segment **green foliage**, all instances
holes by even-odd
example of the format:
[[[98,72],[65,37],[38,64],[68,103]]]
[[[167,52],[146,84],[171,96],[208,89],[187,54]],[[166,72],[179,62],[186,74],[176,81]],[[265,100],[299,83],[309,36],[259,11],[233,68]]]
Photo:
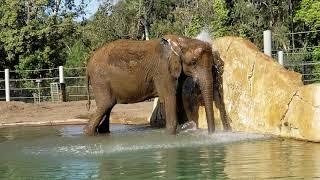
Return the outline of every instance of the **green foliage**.
[[[68,54],[67,59],[65,65],[67,67],[84,67],[87,59],[88,59],[89,54],[89,50],[84,43],[80,40],[79,40],[75,42],[72,47],[68,50]]]
[[[312,29],[316,29],[320,27],[320,1],[318,0],[302,0],[301,5],[300,3],[300,8],[297,12],[295,17],[295,21],[302,21]]]
[[[287,2],[288,1],[274,0],[248,1],[249,0],[236,0],[231,5],[230,12],[231,28],[232,34],[237,35],[248,38],[255,43],[258,47],[263,48],[263,31],[268,29],[272,30],[273,34],[273,39],[276,44],[274,44],[274,49],[280,49],[285,50],[289,49],[289,38],[287,34],[290,30],[291,19],[290,15],[289,6]]]
[[[113,5],[107,1],[107,2],[102,5],[94,16],[91,21],[88,22],[86,26],[82,28],[84,39],[90,41],[91,45],[91,50],[101,46],[105,43],[116,39],[127,38],[133,38],[137,36],[137,29],[139,12],[139,1],[129,0],[127,1],[121,1],[117,4]]]
[[[216,37],[220,37],[228,34],[229,29],[228,25],[229,17],[229,11],[224,0],[218,0],[214,1],[214,6],[213,10],[215,13],[212,18],[211,22],[211,26],[213,30],[213,36]]]
[[[310,80],[314,79],[317,81],[309,81],[312,82],[320,82],[320,64],[316,64],[320,62],[320,48],[311,48],[314,47],[319,47],[320,43],[319,38],[320,40],[320,33],[314,32],[309,32],[311,33],[292,35],[295,40],[295,46],[302,47],[304,52],[305,53],[309,53],[307,57],[300,59],[304,62],[310,62],[315,64],[311,66],[304,66],[303,72],[307,75],[303,79]],[[316,0],[302,0],[299,5],[294,17],[294,22],[299,27],[298,31],[319,30],[320,26],[320,1]]]

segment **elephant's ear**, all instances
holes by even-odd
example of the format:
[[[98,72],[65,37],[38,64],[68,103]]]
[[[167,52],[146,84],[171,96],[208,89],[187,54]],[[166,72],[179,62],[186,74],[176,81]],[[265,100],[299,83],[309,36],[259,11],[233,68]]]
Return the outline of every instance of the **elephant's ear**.
[[[168,49],[167,54],[168,52],[168,69],[171,75],[177,78],[180,76],[182,70],[181,57],[182,52],[178,42],[175,39],[166,37],[168,38],[162,38],[160,43],[162,44],[160,45],[166,46]]]

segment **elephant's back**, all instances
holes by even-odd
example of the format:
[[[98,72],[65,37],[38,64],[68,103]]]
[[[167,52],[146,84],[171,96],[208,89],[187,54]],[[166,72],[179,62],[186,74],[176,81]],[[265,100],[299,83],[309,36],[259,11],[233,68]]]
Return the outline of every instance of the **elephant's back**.
[[[118,40],[109,44],[106,48],[108,55],[109,59],[108,60],[110,64],[114,64],[121,63],[119,64],[134,62],[138,63],[147,60],[149,60],[151,55],[155,54],[155,50],[157,49],[157,40],[144,41],[126,40]]]
[[[158,40],[141,41],[133,40],[117,40],[103,46],[95,51],[91,56],[89,64],[107,65],[111,66],[127,68],[131,68],[129,67],[136,64],[145,63],[148,61],[154,59],[154,56],[158,56],[156,52],[160,44]]]
[[[105,48],[117,50],[128,50],[133,51],[142,50],[140,51],[150,50],[156,46],[156,45],[160,43],[160,41],[158,40],[150,40],[146,41],[138,40],[132,40],[120,39],[109,43],[104,46]]]
[[[138,41],[118,40],[108,44],[94,52],[88,64],[88,74],[91,80],[91,85],[98,87],[102,85],[110,87],[111,90],[117,98],[118,103],[124,103],[137,102],[153,97],[155,93],[152,87],[152,77],[148,75],[150,67],[154,65],[146,62],[151,61],[156,57],[152,54],[156,45],[156,41]]]

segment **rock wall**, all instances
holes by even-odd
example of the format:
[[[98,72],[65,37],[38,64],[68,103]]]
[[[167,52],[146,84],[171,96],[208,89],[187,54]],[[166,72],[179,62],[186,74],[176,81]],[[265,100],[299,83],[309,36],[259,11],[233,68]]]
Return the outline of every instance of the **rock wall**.
[[[222,77],[222,87],[220,90],[224,100],[226,113],[230,124],[233,131],[243,131],[247,132],[271,134],[280,136],[313,141],[320,141],[320,84],[315,84],[304,86],[301,78],[301,74],[289,71],[284,68],[274,60],[263,53],[249,41],[238,37],[223,37],[215,40],[213,48],[218,52],[221,59],[224,63]],[[206,124],[205,111],[203,106],[193,107],[198,109],[199,114],[198,125],[201,128],[206,128]],[[219,115],[219,110],[214,108],[216,120],[222,119]]]

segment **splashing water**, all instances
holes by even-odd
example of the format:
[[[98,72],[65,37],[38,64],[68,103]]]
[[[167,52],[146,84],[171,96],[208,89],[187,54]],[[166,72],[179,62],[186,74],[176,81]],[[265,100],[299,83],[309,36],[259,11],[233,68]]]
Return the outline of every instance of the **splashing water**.
[[[219,132],[209,135],[208,135],[207,130],[200,130],[196,128],[196,123],[192,121],[184,124],[178,128],[178,135],[166,135],[165,130],[153,129],[148,130],[139,126],[134,127],[130,126],[113,126],[111,134],[106,136],[90,137],[86,137],[78,138],[82,135],[76,132],[81,130],[81,128],[72,128],[68,127],[55,131],[65,138],[63,141],[58,141],[54,137],[39,139],[30,145],[23,147],[25,154],[40,156],[50,156],[54,157],[56,156],[77,157],[81,156],[84,157],[108,155],[119,153],[161,149],[184,148],[207,146],[210,146],[220,144],[237,142],[269,138],[268,136],[252,134],[225,132]],[[47,144],[44,146],[39,146],[39,144]]]
[[[196,39],[206,42],[210,44],[212,44],[212,39],[208,31],[204,30],[203,30],[197,35]]]
[[[183,124],[178,126],[177,130],[179,133],[188,132],[195,131],[197,130],[197,126],[195,122],[193,121],[189,121]]]

